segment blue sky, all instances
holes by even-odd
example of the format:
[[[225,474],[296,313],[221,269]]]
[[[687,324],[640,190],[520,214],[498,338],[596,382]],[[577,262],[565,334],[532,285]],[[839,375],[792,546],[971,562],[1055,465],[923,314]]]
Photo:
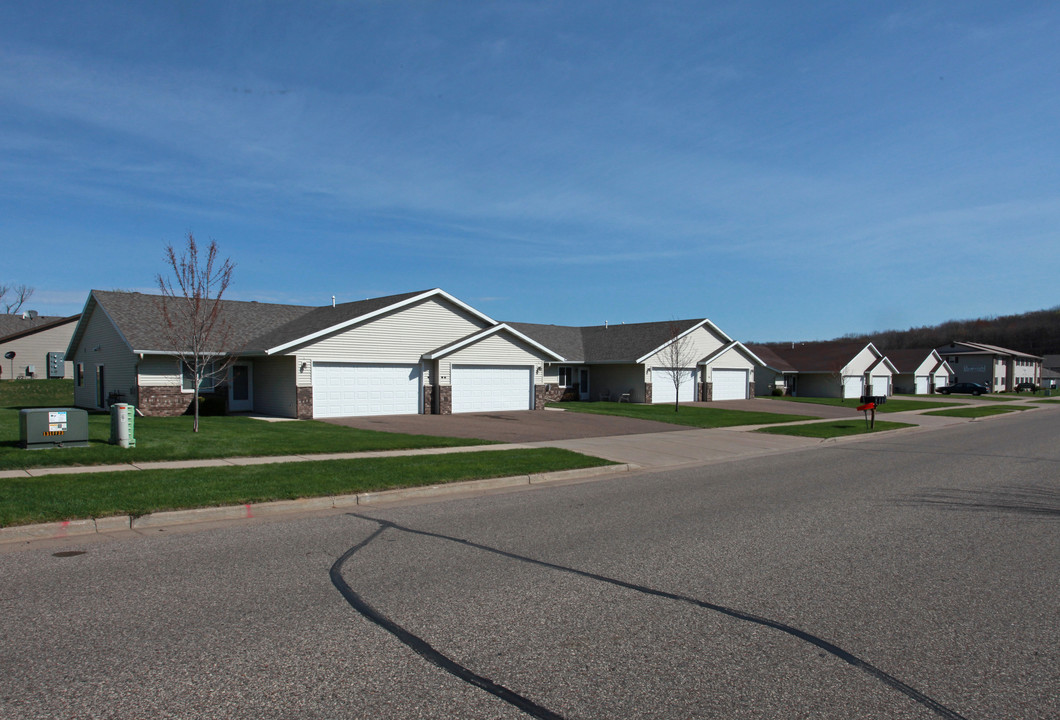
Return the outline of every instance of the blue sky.
[[[1055,307],[1060,224],[1060,4],[1049,2],[399,2],[217,2],[4,2],[0,14],[0,282],[34,285],[32,307],[47,315],[77,313],[91,288],[153,291],[166,243],[214,239],[237,266],[230,298],[314,305],[440,287],[497,319],[579,325],[708,317],[739,340],[805,340]]]

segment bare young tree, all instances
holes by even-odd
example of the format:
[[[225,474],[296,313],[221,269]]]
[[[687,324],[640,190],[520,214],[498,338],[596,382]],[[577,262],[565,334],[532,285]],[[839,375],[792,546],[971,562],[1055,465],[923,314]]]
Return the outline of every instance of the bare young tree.
[[[6,314],[16,314],[34,293],[35,289],[24,284],[14,286],[4,285],[0,285],[0,303],[4,306]],[[8,292],[12,293],[12,297],[7,300]]]
[[[689,378],[681,370],[690,367],[694,367],[697,360],[694,346],[689,336],[683,334],[680,326],[673,321],[669,327],[670,340],[657,356],[665,366],[660,369],[668,380],[673,383],[675,390],[675,413],[679,411],[680,390],[682,385],[686,383]]]
[[[222,298],[231,281],[234,265],[228,257],[219,262],[217,242],[211,240],[205,256],[201,258],[193,234],[189,232],[185,249],[178,255],[172,244],[166,244],[165,258],[172,277],[159,274],[155,277],[161,294],[161,311],[170,347],[174,348],[183,372],[189,375],[192,383],[194,413],[193,432],[199,432],[199,392],[207,378],[216,380],[224,377],[234,357],[230,352],[232,329],[222,316]]]

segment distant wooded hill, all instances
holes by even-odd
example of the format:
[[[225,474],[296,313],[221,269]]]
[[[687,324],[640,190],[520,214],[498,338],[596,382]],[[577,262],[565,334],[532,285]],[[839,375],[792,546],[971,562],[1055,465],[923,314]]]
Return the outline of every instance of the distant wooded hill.
[[[845,342],[871,342],[882,351],[918,348],[937,348],[955,341],[966,341],[995,345],[1036,355],[1060,354],[1060,305],[1050,309],[1000,317],[949,321],[936,326],[911,328],[907,330],[892,330],[860,335],[850,334],[836,340]],[[768,345],[785,346],[791,343],[766,343]]]

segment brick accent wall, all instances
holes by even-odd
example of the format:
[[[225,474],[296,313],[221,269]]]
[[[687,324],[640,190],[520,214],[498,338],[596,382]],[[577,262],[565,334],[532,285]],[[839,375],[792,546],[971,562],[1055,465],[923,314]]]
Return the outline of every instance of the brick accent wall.
[[[436,413],[444,415],[452,414],[452,386],[448,385],[441,385],[437,387],[438,401]]]
[[[652,404],[652,383],[646,381],[645,386],[645,404]]]
[[[422,414],[434,414],[433,399],[433,386],[428,384],[424,384],[423,389],[423,405]]]
[[[193,397],[191,393],[184,393],[179,386],[166,387],[140,386],[138,390],[139,400],[137,407],[145,415],[150,416],[173,417],[183,415],[191,405]]]
[[[297,387],[296,390],[297,419],[312,419],[313,415],[314,407],[313,391],[312,387]]]

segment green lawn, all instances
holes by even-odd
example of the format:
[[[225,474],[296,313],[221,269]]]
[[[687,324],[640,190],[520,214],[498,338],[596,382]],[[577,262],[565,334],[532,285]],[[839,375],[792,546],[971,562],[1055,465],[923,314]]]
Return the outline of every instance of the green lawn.
[[[974,406],[928,412],[924,415],[934,415],[954,417],[972,418],[989,416],[1031,409],[1032,406],[1004,405],[992,405],[990,406]]]
[[[818,438],[828,438],[873,433],[915,426],[911,424],[886,421],[876,421],[874,429],[870,430],[863,419],[851,420],[836,420],[817,423],[812,423],[757,429],[756,432]]]
[[[55,466],[70,466],[248,456],[264,456],[445,447],[492,444],[479,440],[398,434],[348,428],[315,421],[270,422],[235,416],[201,417],[199,433],[192,433],[192,418],[188,416],[172,418],[137,417],[134,426],[136,448],[124,449],[110,444],[110,415],[90,412],[88,419],[90,447],[25,450],[19,447],[18,409],[28,407],[69,406],[72,395],[72,382],[59,380],[0,382],[0,470]]]
[[[1031,401],[1031,402],[1039,404],[1047,404],[1060,403],[1060,397],[1052,397],[1052,399],[1048,398],[1039,399]]]
[[[813,419],[818,416],[808,416],[683,406],[675,413],[673,404],[645,404],[602,402],[567,402],[565,403],[550,403],[549,407],[562,409],[567,411],[627,417],[701,428],[712,428],[790,422]]]
[[[231,505],[320,496],[348,494],[486,478],[530,474],[614,464],[608,461],[554,448],[460,453],[437,455],[261,465],[236,467],[50,475],[33,478],[0,479],[0,526],[6,526],[125,514],[138,516],[162,510]]]
[[[883,413],[908,411],[935,408],[958,406],[960,403],[946,401],[914,400],[890,397],[887,402],[877,407],[877,412]],[[789,402],[826,405],[842,407],[848,407],[854,410],[861,404],[859,399],[853,398],[825,398],[795,397],[785,396],[781,397],[767,396],[766,399]]]

